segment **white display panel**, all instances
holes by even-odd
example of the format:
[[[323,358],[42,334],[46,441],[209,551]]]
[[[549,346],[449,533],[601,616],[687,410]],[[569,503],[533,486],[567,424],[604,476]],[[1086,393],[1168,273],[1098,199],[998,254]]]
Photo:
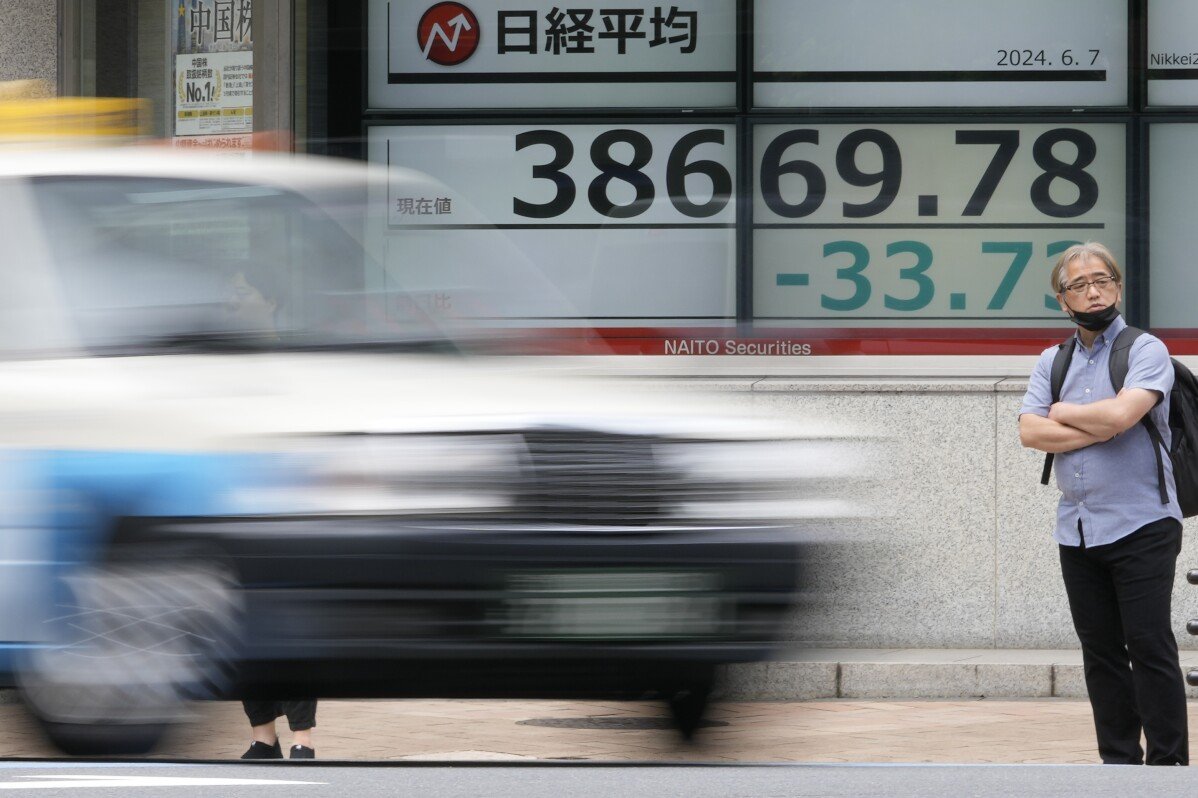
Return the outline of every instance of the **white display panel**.
[[[1148,61],[1147,66],[1148,88],[1148,104],[1156,106],[1175,106],[1198,105],[1198,4],[1190,0],[1153,0],[1148,5]]]
[[[754,7],[754,105],[761,107],[830,107],[1124,106],[1128,100],[1128,10],[1126,0],[1008,0],[1004,2],[965,2],[961,0],[907,0],[901,3],[872,0],[756,0]]]
[[[1122,263],[1125,249],[1125,128],[1119,124],[1027,123],[949,123],[927,124],[763,125],[754,128],[754,314],[759,323],[798,326],[890,326],[913,323],[919,326],[1036,326],[1061,320],[1061,311],[1049,291],[1048,276],[1054,257],[1071,243],[1092,240],[1107,244]]]
[[[375,109],[451,108],[720,107],[735,105],[736,67],[736,0],[686,0],[681,3],[642,2],[578,2],[565,4],[532,0],[474,0],[470,2],[371,0],[369,7],[368,104]]]
[[[386,227],[372,232],[385,239],[387,280],[417,295],[427,295],[432,310],[456,317],[566,326],[602,322],[603,326],[632,326],[643,323],[730,324],[735,320],[735,126],[705,124],[635,124],[418,125],[374,127],[369,130],[370,161],[417,170],[433,180],[422,184],[398,173],[385,195],[371,199],[386,206]]]
[[[1193,194],[1198,181],[1198,124],[1152,124],[1149,134],[1150,167],[1149,172],[1149,258],[1151,279],[1149,294],[1150,317],[1153,328],[1198,329],[1198,315],[1195,311],[1195,299],[1198,294],[1198,281],[1195,277],[1195,254],[1198,250],[1198,226],[1195,222]]]

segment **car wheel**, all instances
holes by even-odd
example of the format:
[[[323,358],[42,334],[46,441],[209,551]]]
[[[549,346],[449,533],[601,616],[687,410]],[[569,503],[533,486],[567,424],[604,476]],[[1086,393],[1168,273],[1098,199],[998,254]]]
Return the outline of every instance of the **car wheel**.
[[[110,561],[78,569],[60,578],[54,609],[47,621],[48,643],[31,651],[18,668],[18,682],[24,702],[56,746],[70,754],[134,754],[150,750],[168,727],[187,718],[185,699],[217,697],[232,681],[240,616],[236,586],[230,570],[211,561],[152,557]]]
[[[715,678],[715,668],[702,668],[691,673],[666,693],[667,704],[676,728],[685,740],[692,740],[702,724],[714,688]]]

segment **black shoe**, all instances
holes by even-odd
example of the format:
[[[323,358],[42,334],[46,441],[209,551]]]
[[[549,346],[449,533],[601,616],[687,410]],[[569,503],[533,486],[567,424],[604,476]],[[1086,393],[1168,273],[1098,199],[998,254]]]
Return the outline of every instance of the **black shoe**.
[[[315,759],[315,752],[313,748],[297,744],[291,747],[290,752],[290,759]]]
[[[249,748],[240,758],[244,760],[272,760],[283,759],[280,743],[277,740],[272,746],[259,741],[254,741]]]

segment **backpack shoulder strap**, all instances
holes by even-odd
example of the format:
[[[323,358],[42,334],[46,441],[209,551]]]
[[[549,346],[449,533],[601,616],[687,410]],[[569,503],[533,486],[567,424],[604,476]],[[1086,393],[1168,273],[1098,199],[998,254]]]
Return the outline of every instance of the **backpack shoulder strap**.
[[[1132,344],[1145,332],[1141,329],[1129,326],[1120,332],[1113,343],[1108,364],[1111,382],[1116,394],[1122,389],[1129,369],[1129,357]]]
[[[1066,373],[1069,369],[1076,344],[1076,336],[1071,336],[1058,346],[1058,350],[1054,358],[1050,374],[1050,384],[1052,403],[1058,402]],[[1053,453],[1046,453],[1041,480],[1041,484],[1048,485],[1054,458]]]
[[[1059,402],[1065,376],[1070,366],[1076,343],[1076,337],[1072,336],[1059,345],[1051,369],[1050,382],[1052,401],[1054,403]]]

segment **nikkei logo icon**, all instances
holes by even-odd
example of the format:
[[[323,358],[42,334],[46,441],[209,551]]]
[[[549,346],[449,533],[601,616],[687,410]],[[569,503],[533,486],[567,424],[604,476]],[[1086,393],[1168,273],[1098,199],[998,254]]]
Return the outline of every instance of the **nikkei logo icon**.
[[[477,49],[480,33],[479,23],[473,12],[463,4],[455,2],[440,2],[430,7],[422,16],[418,26],[418,42],[426,59],[443,66],[456,65],[468,59]]]

